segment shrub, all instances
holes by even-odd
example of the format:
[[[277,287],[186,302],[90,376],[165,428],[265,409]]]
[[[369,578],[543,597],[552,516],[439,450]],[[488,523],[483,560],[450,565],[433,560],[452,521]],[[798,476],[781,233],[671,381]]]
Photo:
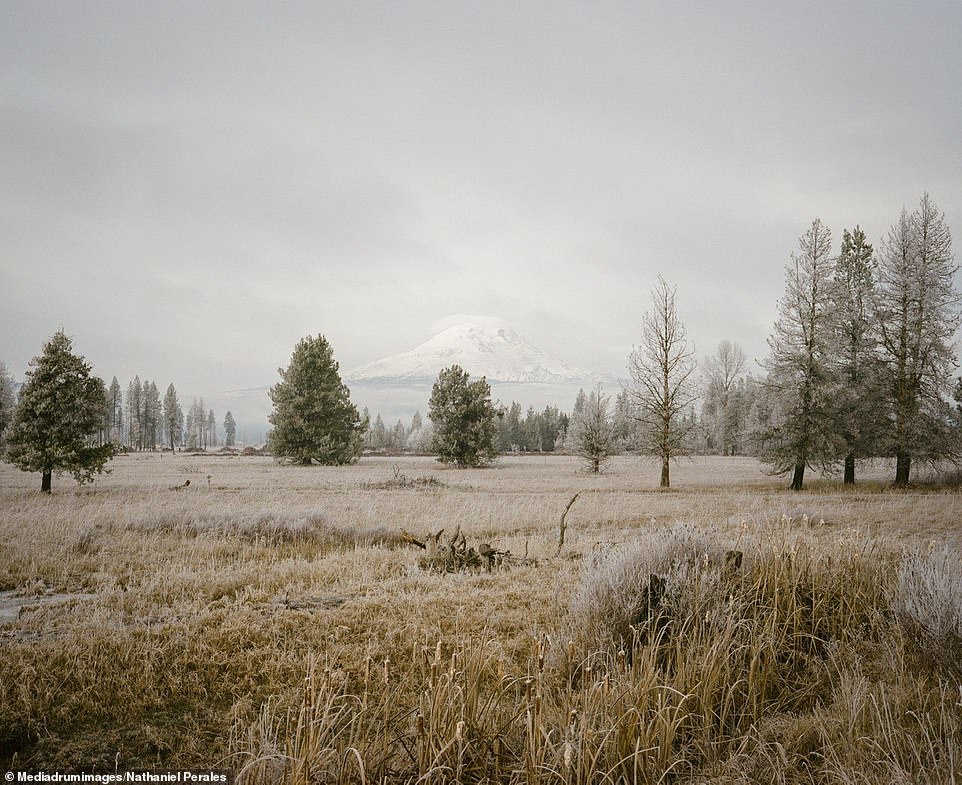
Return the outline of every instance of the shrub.
[[[679,614],[689,612],[695,584],[701,582],[701,565],[718,567],[724,563],[726,545],[715,535],[682,524],[667,531],[646,531],[641,539],[616,550],[598,554],[590,559],[569,606],[566,635],[583,657],[599,651],[615,654],[620,650],[630,649],[644,632],[643,627],[651,628],[660,609],[672,608]],[[718,577],[720,570],[712,569],[707,574]]]
[[[897,573],[897,583],[890,593],[890,604],[909,635],[915,639],[922,654],[945,666],[954,667],[962,671],[962,593],[962,560],[957,552],[945,547],[937,550],[913,551],[904,554]]]

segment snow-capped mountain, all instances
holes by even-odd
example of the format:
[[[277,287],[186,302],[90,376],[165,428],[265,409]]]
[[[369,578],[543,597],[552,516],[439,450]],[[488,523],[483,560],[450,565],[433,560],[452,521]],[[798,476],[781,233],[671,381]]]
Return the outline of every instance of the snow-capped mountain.
[[[345,376],[347,384],[408,385],[433,383],[442,369],[457,364],[473,377],[485,376],[490,383],[590,384],[595,377],[591,373],[568,365],[561,360],[531,345],[505,321],[489,317],[471,316],[444,330],[410,351],[392,355],[358,367]]]

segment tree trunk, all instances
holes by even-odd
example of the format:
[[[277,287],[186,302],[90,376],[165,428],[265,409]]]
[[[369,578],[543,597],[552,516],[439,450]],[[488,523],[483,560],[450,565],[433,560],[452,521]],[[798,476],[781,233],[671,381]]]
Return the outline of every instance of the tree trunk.
[[[844,470],[844,477],[843,484],[855,484],[855,453],[850,453],[845,457]]]
[[[897,486],[907,486],[909,482],[911,463],[911,454],[900,450],[897,454],[897,462],[895,484]]]
[[[663,457],[660,483],[660,487],[665,488],[671,487],[670,486],[669,459]]]
[[[52,470],[44,470],[42,475],[42,479],[41,492],[43,493],[50,494],[52,485]]]
[[[803,488],[803,484],[805,469],[805,461],[796,462],[795,466],[792,483],[790,487],[794,491],[801,491]]]

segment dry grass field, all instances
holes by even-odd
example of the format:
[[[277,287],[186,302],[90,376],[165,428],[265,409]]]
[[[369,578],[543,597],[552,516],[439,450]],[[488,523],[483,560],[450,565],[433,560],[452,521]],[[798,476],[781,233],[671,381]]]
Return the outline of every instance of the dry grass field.
[[[366,458],[352,468],[287,467],[259,457],[142,454],[119,457],[95,484],[80,489],[67,477],[55,478],[53,496],[40,496],[39,478],[0,464],[0,768],[94,770],[183,767],[230,769],[244,782],[385,782],[598,783],[632,782],[946,783],[962,781],[962,507],[958,490],[933,486],[897,492],[889,487],[891,467],[868,467],[855,489],[812,476],[807,492],[793,494],[750,459],[701,458],[677,463],[671,491],[658,491],[656,466],[637,458],[618,458],[605,476],[588,477],[572,457],[504,457],[492,469],[457,471],[425,458]],[[446,573],[424,568],[420,549],[401,541],[402,528],[420,538],[444,528],[443,545],[459,526],[469,548],[486,543],[515,557],[493,568]],[[558,553],[559,516],[577,490],[584,491],[566,516],[565,547]]]

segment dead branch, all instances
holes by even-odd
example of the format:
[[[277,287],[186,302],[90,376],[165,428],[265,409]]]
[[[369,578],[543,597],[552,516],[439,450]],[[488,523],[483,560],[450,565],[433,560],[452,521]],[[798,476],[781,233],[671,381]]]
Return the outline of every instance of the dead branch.
[[[573,497],[570,499],[561,515],[559,530],[559,542],[556,556],[560,554],[563,547],[565,538],[566,524],[565,522],[566,516],[574,503],[584,490],[582,489],[575,493]]]
[[[428,546],[423,542],[415,537],[406,530],[402,528],[400,531],[400,539],[407,544],[415,545],[420,548],[426,550]]]

